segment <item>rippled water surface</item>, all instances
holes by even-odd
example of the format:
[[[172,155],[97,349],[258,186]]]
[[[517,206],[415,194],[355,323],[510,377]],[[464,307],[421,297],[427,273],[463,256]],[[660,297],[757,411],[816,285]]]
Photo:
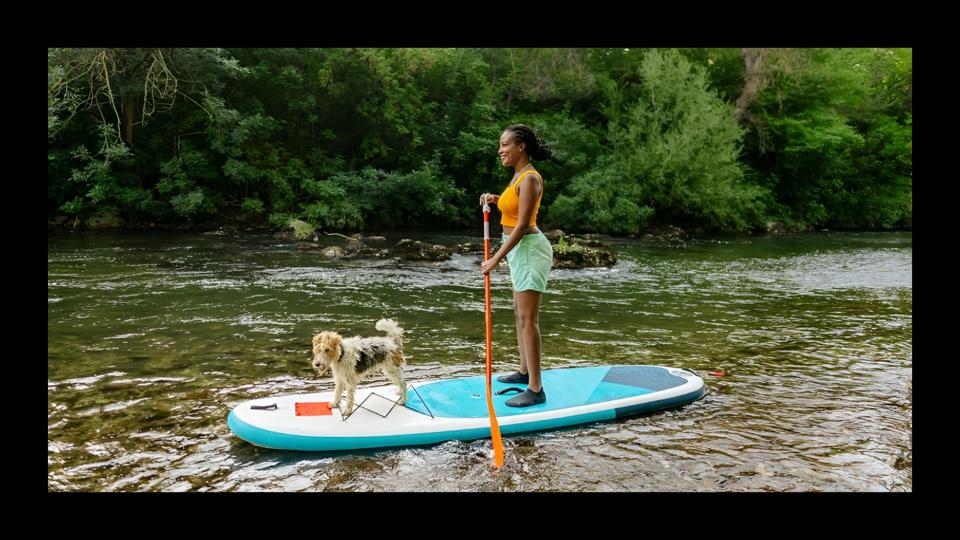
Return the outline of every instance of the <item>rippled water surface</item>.
[[[483,291],[477,256],[457,255],[443,263],[420,263],[395,260],[337,261],[267,236],[228,237],[209,234],[49,234],[48,245],[48,490],[61,491],[912,491],[912,237],[911,233],[826,233],[780,237],[737,237],[661,245],[626,239],[608,239],[619,260],[613,268],[553,271],[541,311],[545,368],[613,364],[656,364],[690,368],[702,373],[709,387],[705,398],[681,408],[610,422],[505,438],[506,464],[492,471],[490,440],[446,443],[427,447],[334,454],[284,452],[257,448],[234,437],[225,424],[228,411],[239,402],[257,397],[333,389],[332,378],[318,379],[309,368],[310,336],[327,328],[348,335],[375,335],[374,322],[392,316],[407,329],[408,381],[484,373]],[[499,372],[516,367],[517,351],[508,272],[504,266],[493,274],[494,363]],[[416,237],[421,240],[451,245],[480,239],[458,233]]]

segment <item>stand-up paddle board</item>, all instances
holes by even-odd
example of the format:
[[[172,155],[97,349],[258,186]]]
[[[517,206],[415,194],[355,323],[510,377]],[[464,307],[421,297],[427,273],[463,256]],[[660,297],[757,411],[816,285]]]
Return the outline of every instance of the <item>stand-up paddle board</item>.
[[[228,426],[240,438],[260,447],[307,451],[337,451],[370,448],[427,445],[452,440],[468,440],[491,437],[491,429],[486,400],[486,376],[472,376],[457,378],[409,383],[406,404],[399,405],[396,385],[361,388],[356,390],[354,411],[344,417],[336,404],[330,403],[334,392],[266,397],[240,403],[228,415]],[[505,401],[524,389],[526,385],[493,381],[494,405],[501,432],[506,435],[609,420],[679,406],[695,401],[705,394],[704,380],[693,372],[683,369],[643,365],[623,365],[542,370],[542,385],[547,394],[546,403],[520,408],[506,406]]]

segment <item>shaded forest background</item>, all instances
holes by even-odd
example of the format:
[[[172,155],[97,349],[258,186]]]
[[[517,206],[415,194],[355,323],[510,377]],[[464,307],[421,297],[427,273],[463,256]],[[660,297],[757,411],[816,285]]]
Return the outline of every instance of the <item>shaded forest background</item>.
[[[296,218],[328,232],[420,227],[455,228],[476,226],[478,194],[502,189],[513,171],[502,169],[496,155],[499,134],[511,123],[529,124],[555,149],[555,160],[535,164],[547,180],[539,223],[574,232],[633,234],[666,225],[709,231],[765,231],[775,223],[787,230],[912,228],[912,50],[905,49],[48,49],[48,223],[74,227],[208,227],[226,224],[282,228]]]

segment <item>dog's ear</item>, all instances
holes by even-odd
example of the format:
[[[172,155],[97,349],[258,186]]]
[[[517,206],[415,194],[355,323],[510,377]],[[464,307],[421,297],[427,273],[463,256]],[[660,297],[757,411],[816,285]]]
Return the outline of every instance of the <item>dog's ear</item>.
[[[342,346],[341,342],[341,338],[338,334],[332,333],[328,337],[324,346],[330,348],[332,356],[335,357],[338,355],[334,354],[337,348]],[[338,358],[332,358],[332,361],[336,361]]]

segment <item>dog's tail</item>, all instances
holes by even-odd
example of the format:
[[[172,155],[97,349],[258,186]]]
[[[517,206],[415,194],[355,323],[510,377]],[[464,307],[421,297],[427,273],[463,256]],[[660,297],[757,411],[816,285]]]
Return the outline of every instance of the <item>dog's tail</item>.
[[[399,325],[398,323],[391,319],[381,319],[376,323],[375,328],[381,331],[386,332],[389,337],[396,338],[402,338],[404,331]]]

